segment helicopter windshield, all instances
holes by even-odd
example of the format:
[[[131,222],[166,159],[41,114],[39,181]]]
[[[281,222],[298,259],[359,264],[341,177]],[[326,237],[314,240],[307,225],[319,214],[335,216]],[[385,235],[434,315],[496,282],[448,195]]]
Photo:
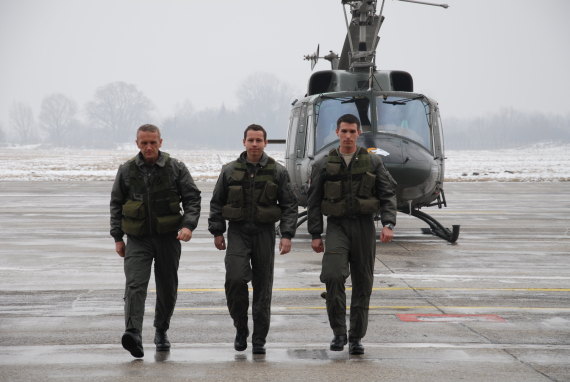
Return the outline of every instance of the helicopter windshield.
[[[362,133],[371,132],[370,119],[370,102],[368,98],[347,97],[347,98],[324,99],[316,105],[316,147],[317,151],[330,143],[340,140],[336,134],[336,125],[338,118],[345,114],[353,114],[360,120]]]
[[[377,128],[379,132],[386,132],[403,136],[412,140],[422,145],[431,151],[432,149],[430,135],[429,116],[430,110],[428,104],[418,99],[414,99],[397,97],[388,97],[386,100],[382,97],[377,97],[377,111],[378,119]]]

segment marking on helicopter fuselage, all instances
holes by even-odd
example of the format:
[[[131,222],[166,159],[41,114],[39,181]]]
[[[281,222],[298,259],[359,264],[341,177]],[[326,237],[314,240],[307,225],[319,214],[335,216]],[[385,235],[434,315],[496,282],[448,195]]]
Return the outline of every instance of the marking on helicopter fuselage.
[[[390,155],[390,153],[382,149],[378,148],[371,147],[366,150],[370,153],[373,153],[379,155],[386,156]]]

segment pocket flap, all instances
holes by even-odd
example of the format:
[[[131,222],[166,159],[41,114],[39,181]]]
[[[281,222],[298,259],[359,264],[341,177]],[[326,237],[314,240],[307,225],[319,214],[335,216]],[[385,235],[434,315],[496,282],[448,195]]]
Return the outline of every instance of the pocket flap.
[[[277,195],[278,185],[270,181],[267,181],[265,188],[265,193],[266,197],[270,200],[274,200],[275,199]]]
[[[144,218],[146,215],[143,203],[144,202],[140,201],[127,200],[127,202],[123,205],[122,210],[123,215],[128,217],[140,219]]]
[[[244,198],[242,188],[242,186],[229,186],[228,191],[228,203],[232,205],[232,207],[243,207]]]
[[[366,172],[363,176],[361,182],[361,186],[359,191],[359,195],[363,197],[367,197],[371,195],[374,185],[375,185],[376,175],[373,174],[369,172]]]
[[[324,194],[325,198],[330,200],[333,201],[340,199],[342,195],[342,185],[341,181],[331,182],[333,181],[326,181],[324,189],[325,187]]]
[[[339,163],[332,163],[328,162],[326,166],[326,170],[329,175],[336,175],[340,172],[341,166],[341,164]]]
[[[240,182],[244,179],[245,173],[245,171],[237,170],[234,169],[232,172],[231,176],[231,180],[238,182]]]

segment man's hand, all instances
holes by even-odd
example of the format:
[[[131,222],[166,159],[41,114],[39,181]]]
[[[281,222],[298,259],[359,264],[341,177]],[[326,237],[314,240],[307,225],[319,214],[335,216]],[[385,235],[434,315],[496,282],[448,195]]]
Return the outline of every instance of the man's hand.
[[[389,243],[393,238],[393,231],[387,227],[384,227],[381,232],[380,241],[384,243]]]
[[[320,239],[313,239],[311,245],[312,249],[317,253],[324,252],[324,245],[322,239],[318,238]]]
[[[217,236],[214,238],[214,242],[215,246],[218,250],[224,250],[226,249],[226,245],[225,240],[223,235],[221,236]]]
[[[120,241],[115,243],[116,247],[116,251],[120,257],[125,257],[125,245],[124,241]]]
[[[290,239],[282,238],[279,245],[280,255],[283,255],[289,253],[291,249],[291,241]]]
[[[190,229],[186,228],[182,228],[179,233],[176,239],[186,242],[188,242],[192,237],[192,232]]]

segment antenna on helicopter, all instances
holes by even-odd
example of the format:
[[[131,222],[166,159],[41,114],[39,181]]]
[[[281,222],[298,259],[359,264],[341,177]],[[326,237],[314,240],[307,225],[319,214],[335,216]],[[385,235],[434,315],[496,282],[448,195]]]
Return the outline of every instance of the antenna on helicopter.
[[[311,70],[313,70],[319,58],[323,58],[326,60],[330,61],[331,63],[332,70],[338,70],[339,58],[338,54],[331,50],[328,54],[323,57],[319,57],[319,53],[320,45],[318,45],[316,52],[311,55],[306,55],[304,56],[304,60],[312,61],[311,62]]]

